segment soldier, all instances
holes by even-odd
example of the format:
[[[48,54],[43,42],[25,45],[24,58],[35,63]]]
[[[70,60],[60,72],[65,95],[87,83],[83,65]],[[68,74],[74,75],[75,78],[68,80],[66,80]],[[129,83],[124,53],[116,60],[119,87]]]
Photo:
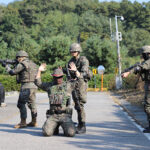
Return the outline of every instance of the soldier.
[[[35,127],[37,126],[37,110],[35,102],[36,97],[35,93],[36,94],[37,87],[34,83],[35,77],[37,73],[37,67],[35,63],[28,59],[28,54],[24,51],[18,51],[18,53],[16,55],[16,59],[18,62],[14,69],[11,69],[9,65],[6,65],[6,69],[9,74],[12,75],[16,75],[17,77],[17,83],[21,83],[20,95],[19,96],[17,107],[19,108],[20,112],[21,122],[13,127],[16,128],[23,128],[28,126]],[[31,111],[32,121],[28,124],[26,124],[27,112],[25,104],[27,103],[29,108]]]
[[[142,131],[145,133],[150,133],[150,46],[146,45],[147,46],[143,46],[142,49],[142,54],[144,61],[135,67],[129,70],[127,68],[126,73],[125,71],[122,75],[122,77],[126,77],[131,73],[135,73],[135,74],[139,73],[141,76],[143,80],[144,82],[145,80],[145,93],[144,102],[145,100],[144,108],[145,112],[146,112],[149,125],[149,126]]]
[[[5,91],[4,87],[0,82],[0,107],[6,107],[7,106],[5,102],[4,103],[5,99]]]
[[[76,133],[81,134],[86,132],[86,127],[85,122],[86,122],[85,118],[85,114],[84,105],[87,101],[87,94],[88,80],[89,66],[89,62],[85,56],[80,56],[80,52],[82,51],[81,45],[77,43],[73,43],[70,48],[70,53],[72,57],[68,63],[69,72],[69,76],[68,73],[68,71],[64,71],[66,72],[68,77],[70,81],[73,85],[74,88],[73,89],[72,96],[75,104],[75,108],[77,112],[78,118],[78,125],[76,131]]]
[[[46,64],[41,64],[41,66],[39,68],[38,73],[36,77],[35,84],[40,88],[46,91],[47,91],[50,105],[49,116],[43,126],[43,132],[44,136],[52,136],[59,125],[63,128],[65,136],[67,136],[71,137],[75,136],[75,127],[71,117],[72,117],[72,110],[70,107],[70,98],[71,92],[68,92],[71,90],[70,85],[69,83],[63,82],[63,74],[62,69],[55,69],[52,75],[54,80],[50,83],[51,82],[47,82],[45,83],[41,81],[41,71],[44,71],[46,68]]]

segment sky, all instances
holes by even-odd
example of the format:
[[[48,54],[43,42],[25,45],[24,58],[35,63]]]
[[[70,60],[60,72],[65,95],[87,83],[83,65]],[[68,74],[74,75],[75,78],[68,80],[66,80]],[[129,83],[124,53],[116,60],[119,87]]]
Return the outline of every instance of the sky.
[[[15,0],[0,0],[0,4],[5,4],[6,5],[14,1]],[[136,0],[138,2],[142,3],[143,2],[149,2],[150,0]],[[108,2],[112,0],[99,0],[100,2],[104,1],[108,1]],[[113,0],[118,2],[122,0]],[[129,0],[132,2],[136,1],[134,0]]]

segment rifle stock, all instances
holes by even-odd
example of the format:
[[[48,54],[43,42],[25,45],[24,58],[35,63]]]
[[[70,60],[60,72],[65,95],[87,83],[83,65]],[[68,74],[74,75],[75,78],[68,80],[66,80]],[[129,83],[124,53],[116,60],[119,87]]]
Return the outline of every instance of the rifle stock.
[[[139,65],[141,64],[138,62],[137,63],[133,65],[128,68],[127,68],[120,73],[123,74],[123,73],[128,72],[134,68],[135,68]]]
[[[71,80],[71,76],[68,68],[68,64],[66,64],[66,71],[67,79],[70,80]]]

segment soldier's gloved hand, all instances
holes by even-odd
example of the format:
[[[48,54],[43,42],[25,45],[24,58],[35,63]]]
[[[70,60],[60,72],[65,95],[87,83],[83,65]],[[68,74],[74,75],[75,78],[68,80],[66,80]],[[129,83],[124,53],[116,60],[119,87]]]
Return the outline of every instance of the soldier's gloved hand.
[[[6,67],[6,63],[4,62],[2,62],[2,66],[5,67]]]
[[[138,66],[134,69],[134,73],[137,74],[137,73],[141,72],[142,68],[139,66]]]
[[[6,67],[5,67],[7,72],[9,73],[11,69],[9,65],[7,63]]]

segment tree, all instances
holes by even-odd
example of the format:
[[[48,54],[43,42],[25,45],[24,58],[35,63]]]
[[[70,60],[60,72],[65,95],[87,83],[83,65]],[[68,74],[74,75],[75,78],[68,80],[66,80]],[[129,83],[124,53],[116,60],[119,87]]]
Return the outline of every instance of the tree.
[[[126,46],[128,50],[128,54],[131,58],[132,57],[140,55],[140,48],[145,45],[149,45],[150,37],[150,36],[149,32],[143,29],[131,29],[133,30],[129,30],[124,36],[126,37],[124,37],[125,39],[123,41],[125,46]]]
[[[38,57],[41,63],[42,62],[46,62],[47,64],[52,66],[52,68],[54,68],[60,66],[64,66],[65,64],[69,59],[70,58],[69,53],[69,49],[71,42],[72,42],[70,38],[66,36],[65,38],[64,35],[57,35],[59,36],[54,36],[50,38],[42,39],[41,40],[40,44],[42,45],[42,49],[39,54]]]
[[[115,67],[116,67],[117,59],[116,54],[117,54],[116,51],[116,44],[112,42],[108,39],[103,39],[103,40],[98,36],[93,36],[91,37],[85,42],[83,46],[84,48],[84,55],[86,55],[86,57],[87,57],[89,61],[91,66],[93,66],[97,67],[98,65],[102,65],[106,68],[106,72],[113,72]],[[116,61],[114,61],[115,59]]]

